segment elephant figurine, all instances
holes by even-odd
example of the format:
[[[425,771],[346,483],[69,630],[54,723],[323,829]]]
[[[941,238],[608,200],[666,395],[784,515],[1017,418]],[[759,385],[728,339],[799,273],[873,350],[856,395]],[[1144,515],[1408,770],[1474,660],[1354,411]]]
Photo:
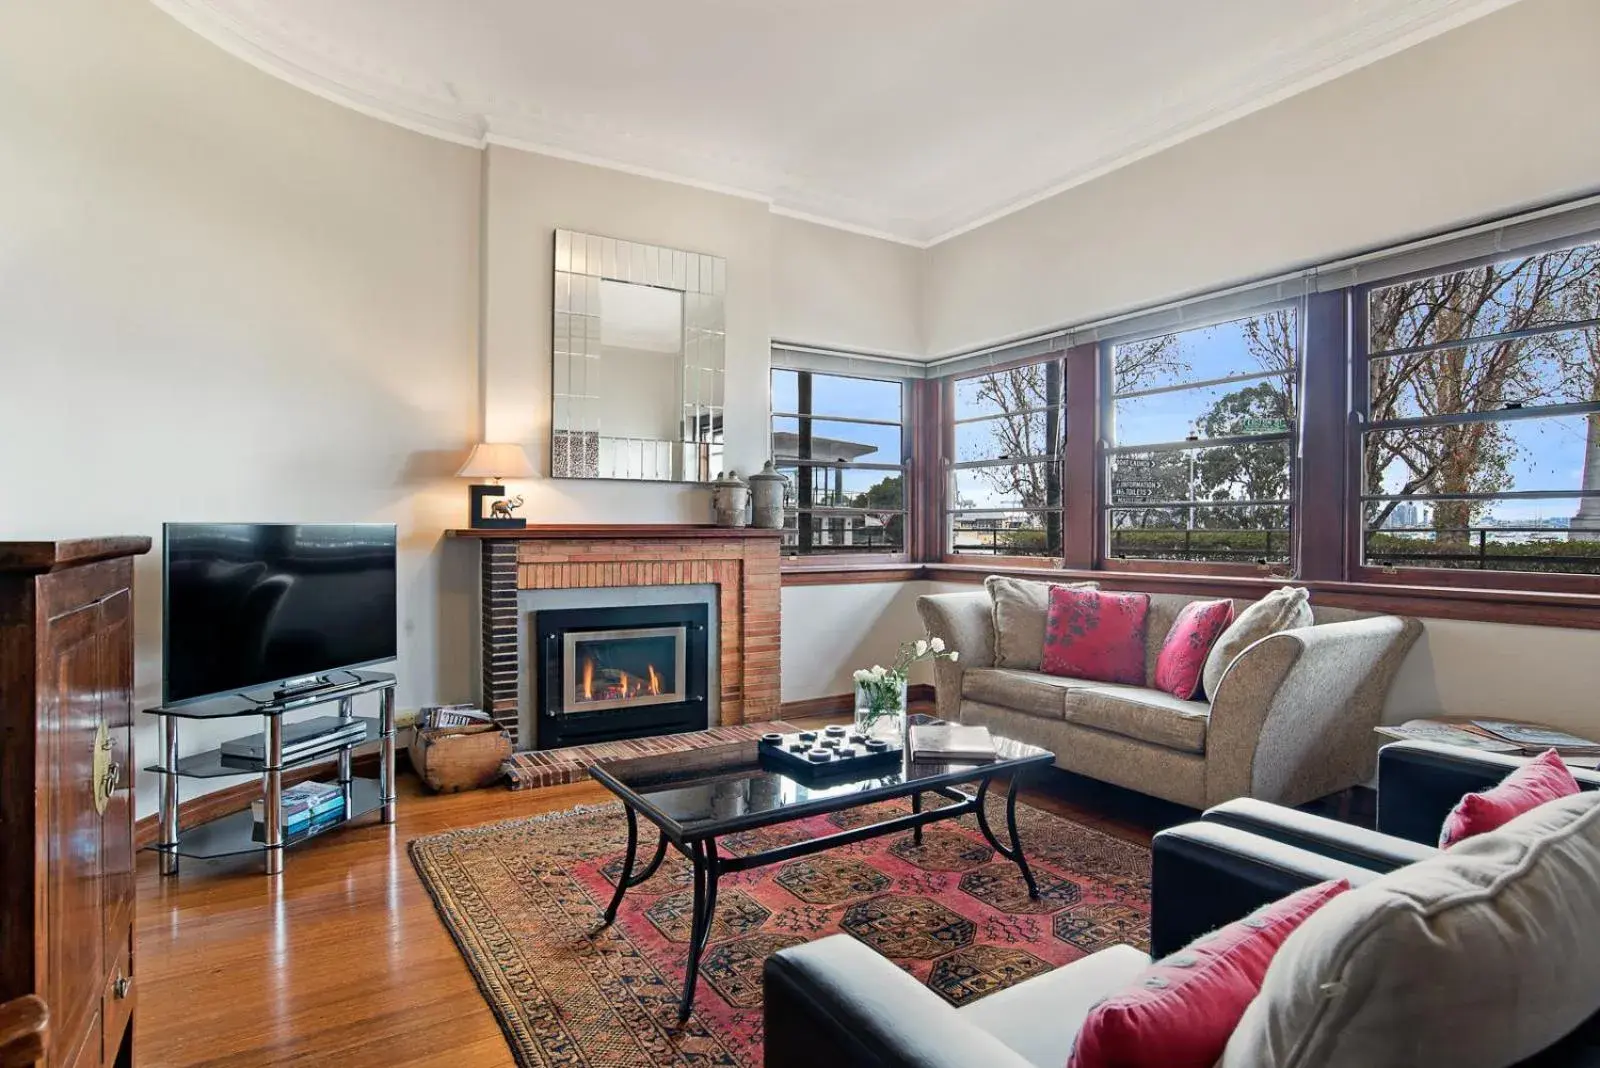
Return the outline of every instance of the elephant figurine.
[[[514,497],[494,500],[490,506],[490,513],[493,518],[511,519],[515,510],[521,507],[524,502],[523,496],[519,495]]]

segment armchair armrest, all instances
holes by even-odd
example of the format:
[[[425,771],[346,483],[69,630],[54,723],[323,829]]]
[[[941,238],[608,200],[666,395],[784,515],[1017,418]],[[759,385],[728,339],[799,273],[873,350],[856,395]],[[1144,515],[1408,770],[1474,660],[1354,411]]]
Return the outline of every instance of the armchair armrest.
[[[1203,821],[1234,827],[1250,833],[1380,873],[1388,872],[1434,855],[1437,849],[1418,843],[1298,810],[1249,798],[1240,798],[1216,806],[1202,814]]]
[[[935,662],[936,701],[938,718],[953,722],[959,721],[962,673],[969,668],[993,667],[995,639],[992,601],[987,591],[980,589],[955,593],[922,595],[916,600],[917,609],[928,634],[942,639],[948,648],[960,653],[957,661],[942,659]]]
[[[1153,838],[1151,956],[1164,957],[1206,933],[1247,916],[1257,908],[1307,886],[1334,879],[1348,879],[1353,887],[1379,877],[1372,871],[1221,824],[1193,822],[1163,831]]]
[[[1253,644],[1232,663],[1217,687],[1207,734],[1206,799],[1210,806],[1244,795],[1288,805],[1300,804],[1363,782],[1371,776],[1378,746],[1373,733],[1393,677],[1422,629],[1418,621],[1394,616],[1380,616],[1275,633]]]
[[[891,962],[846,935],[833,935],[811,943],[791,947],[769,957],[764,966],[765,1068],[806,1068],[823,1064],[845,1068],[1031,1068],[1026,1060],[987,1032],[966,1021],[956,1010]]]
[[[1386,834],[1414,842],[1436,845],[1446,817],[1465,794],[1491,788],[1528,759],[1521,756],[1485,752],[1431,742],[1401,741],[1384,745],[1379,754],[1378,829]],[[1600,789],[1600,772],[1574,767],[1573,775],[1583,789]]]

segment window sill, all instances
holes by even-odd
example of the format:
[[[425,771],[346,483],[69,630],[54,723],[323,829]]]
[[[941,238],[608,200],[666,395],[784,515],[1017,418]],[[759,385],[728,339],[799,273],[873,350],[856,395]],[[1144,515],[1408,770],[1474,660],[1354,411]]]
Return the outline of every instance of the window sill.
[[[792,563],[785,562],[780,568],[781,586],[820,586],[902,582],[924,578],[924,567],[904,562],[874,562],[854,561],[847,563],[798,562]]]

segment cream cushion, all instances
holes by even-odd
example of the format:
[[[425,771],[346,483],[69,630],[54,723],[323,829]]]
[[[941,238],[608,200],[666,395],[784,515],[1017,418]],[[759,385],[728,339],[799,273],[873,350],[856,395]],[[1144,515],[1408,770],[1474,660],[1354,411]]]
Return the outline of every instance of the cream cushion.
[[[1076,589],[1098,589],[1098,583],[1052,583],[1018,579],[1005,576],[990,576],[985,579],[985,587],[991,597],[995,639],[994,658],[996,667],[1035,670],[1040,668],[1048,613],[1049,588],[1054,584]]]
[[[1234,660],[1252,644],[1274,633],[1312,625],[1314,621],[1307,590],[1300,587],[1284,587],[1266,595],[1243,610],[1217,639],[1208,655],[1202,674],[1204,693],[1207,699],[1214,699],[1222,677]]]
[[[1065,697],[1068,691],[1094,684],[1088,681],[1017,669],[969,669],[962,674],[962,697],[987,704],[1014,709],[1034,715],[1057,720],[1063,718]]]
[[[1560,1040],[1600,1008],[1600,792],[1591,791],[1543,805],[1495,831],[1473,837],[1432,858],[1410,865],[1334,899],[1292,934],[1273,959],[1259,994],[1246,1011],[1220,1063],[1225,1068],[1507,1068]]]

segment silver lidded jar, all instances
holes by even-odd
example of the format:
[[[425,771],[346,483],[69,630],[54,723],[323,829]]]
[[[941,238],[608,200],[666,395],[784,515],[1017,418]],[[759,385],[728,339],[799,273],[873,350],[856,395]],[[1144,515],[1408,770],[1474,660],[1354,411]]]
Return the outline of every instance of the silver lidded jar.
[[[720,527],[743,527],[748,526],[749,486],[732,470],[720,474],[711,485],[714,524]]]
[[[750,476],[749,483],[753,506],[753,527],[767,529],[781,529],[784,521],[784,495],[789,479],[775,470],[772,460],[767,460],[761,472]]]

